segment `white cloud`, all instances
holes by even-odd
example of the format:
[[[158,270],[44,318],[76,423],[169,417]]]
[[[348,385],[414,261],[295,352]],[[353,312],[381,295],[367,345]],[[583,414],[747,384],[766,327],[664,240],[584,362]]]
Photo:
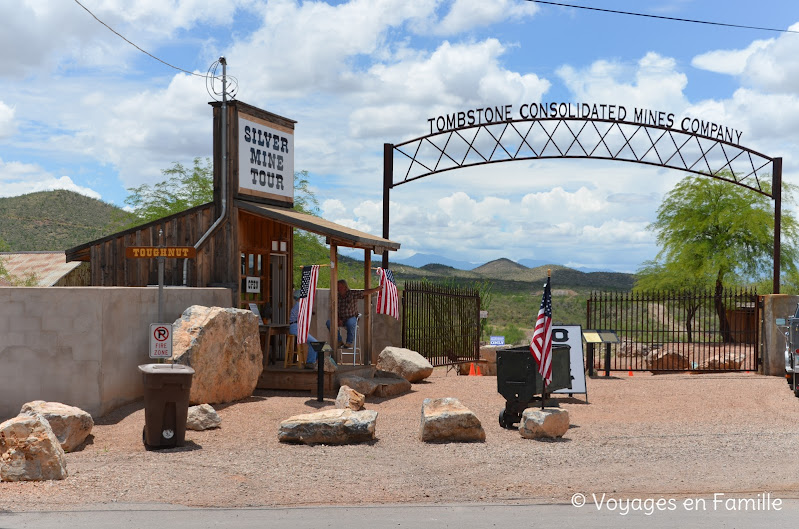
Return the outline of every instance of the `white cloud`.
[[[339,93],[357,89],[359,82],[357,78],[358,60],[352,60],[360,55],[366,56],[383,53],[387,29],[400,26],[407,21],[430,16],[435,4],[422,0],[382,0],[356,0],[336,5],[330,5],[320,2],[304,2],[300,4],[287,0],[278,0],[267,4],[261,13],[262,26],[233,46],[227,56],[231,65],[248,65],[239,69],[239,80],[249,89],[241,94],[244,98],[252,100],[251,94],[258,94],[262,99],[293,98],[326,90]]]
[[[407,135],[409,131],[427,132],[424,127],[428,118],[487,104],[502,104],[538,101],[551,85],[549,81],[532,74],[523,74],[506,69],[501,64],[501,58],[507,49],[497,39],[488,39],[482,42],[453,44],[445,41],[431,54],[404,58],[393,64],[379,63],[370,68],[365,81],[366,91],[363,97],[363,105],[350,114],[350,127],[354,137],[370,137],[389,133]]]
[[[50,137],[53,148],[88,155],[97,160],[115,166],[125,187],[157,182],[163,180],[162,170],[171,166],[173,162],[189,163],[195,156],[210,155],[212,144],[212,109],[208,104],[203,80],[186,74],[177,74],[163,90],[131,92],[129,88],[121,87],[125,92],[89,92],[60,114],[61,120],[70,127]]]
[[[691,63],[694,67],[718,73],[733,75],[741,75],[746,69],[747,63],[754,54],[769,47],[773,42],[773,40],[756,40],[745,49],[737,50],[716,50],[696,56],[692,59]]]
[[[687,84],[687,76],[677,70],[676,60],[650,52],[639,60],[635,67],[605,60],[596,61],[588,68],[579,70],[569,66],[564,66],[558,69],[557,73],[579,102],[601,102],[609,104],[622,104],[628,107],[640,107],[654,109],[668,109],[677,113],[688,104],[683,92]]]
[[[322,218],[336,218],[345,215],[346,209],[344,205],[340,200],[336,199],[327,199],[323,200],[320,206]]]
[[[785,33],[774,39],[754,41],[744,49],[716,50],[696,56],[691,63],[696,67],[737,76],[749,87],[769,92],[794,93],[799,92],[799,62],[795,61],[799,53],[799,41],[795,33]],[[799,22],[789,27],[793,31],[799,31]]]
[[[607,208],[608,203],[598,197],[596,192],[590,191],[583,186],[573,193],[566,192],[562,187],[555,187],[551,191],[529,194],[522,197],[521,202],[522,206],[543,215],[552,214],[562,215],[572,212],[583,214],[591,214],[599,212]]]
[[[97,18],[143,49],[153,52],[178,30],[188,30],[201,23],[224,25],[231,24],[235,10],[255,4],[252,0],[219,2],[215,0],[139,0],[135,2],[124,0],[83,0],[85,8],[72,1],[43,2],[36,0],[0,0],[0,10],[3,14],[3,30],[0,34],[0,48],[14,51],[4,54],[4,65],[0,76],[19,78],[33,73],[48,74],[58,67],[68,70],[96,67],[119,70],[127,67],[124,57],[141,56],[142,53],[113,33],[94,18],[86,9],[90,10]]]
[[[441,35],[449,35],[459,33],[480,26],[486,26],[507,20],[520,21],[537,13],[539,9],[534,2],[518,2],[511,0],[497,0],[487,2],[483,0],[455,0],[450,10],[441,20],[429,25],[426,29],[430,32]]]
[[[16,132],[15,109],[7,105],[0,101],[0,139],[9,138]]]
[[[69,190],[92,198],[101,199],[101,195],[90,188],[75,184],[69,176],[55,177],[35,165],[16,162],[5,163],[0,159],[0,196],[8,197],[42,191],[49,191],[59,189]]]

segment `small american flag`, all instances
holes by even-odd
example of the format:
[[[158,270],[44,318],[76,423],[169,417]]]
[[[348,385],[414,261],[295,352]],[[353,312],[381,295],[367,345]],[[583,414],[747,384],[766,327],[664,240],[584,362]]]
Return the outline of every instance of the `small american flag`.
[[[315,294],[318,276],[319,265],[304,266],[302,272],[297,327],[297,344],[306,343],[312,315]]]
[[[388,269],[377,268],[377,272],[380,284],[380,290],[378,294],[376,310],[376,314],[386,314],[395,317],[398,321],[399,317],[399,309],[398,292],[392,271]]]
[[[552,303],[550,283],[552,278],[548,277],[545,286],[532,340],[531,339],[530,349],[538,364],[538,370],[544,380],[544,386],[549,385],[552,380]]]

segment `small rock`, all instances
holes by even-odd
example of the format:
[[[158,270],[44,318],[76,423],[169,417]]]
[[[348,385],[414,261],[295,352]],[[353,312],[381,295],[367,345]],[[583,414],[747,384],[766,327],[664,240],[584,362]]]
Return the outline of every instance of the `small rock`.
[[[423,401],[421,418],[420,433],[421,440],[427,442],[458,442],[485,441],[485,432],[479,420],[472,411],[465,407],[457,398],[449,398],[431,399],[427,398]]]
[[[221,424],[221,419],[213,407],[208,404],[203,404],[199,405],[188,407],[187,422],[186,428],[191,430],[200,431],[214,428],[218,428]]]
[[[353,389],[346,385],[342,385],[336,399],[335,407],[341,409],[351,409],[355,411],[361,410],[364,406],[365,400],[365,395]]]
[[[570,422],[568,412],[565,410],[557,408],[527,408],[523,413],[519,426],[519,430],[522,437],[530,439],[543,438],[560,438],[568,431]]]

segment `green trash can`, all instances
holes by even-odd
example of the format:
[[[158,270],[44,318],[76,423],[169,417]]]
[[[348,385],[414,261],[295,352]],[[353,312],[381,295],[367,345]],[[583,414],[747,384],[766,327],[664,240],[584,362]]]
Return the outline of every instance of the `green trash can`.
[[[497,385],[498,391],[506,400],[506,406],[499,414],[499,424],[505,428],[509,428],[520,421],[524,410],[529,407],[535,396],[543,393],[543,380],[538,371],[538,366],[528,346],[500,350],[496,352],[497,374]],[[570,345],[552,344],[552,381],[547,387],[547,392],[571,388],[570,357]]]
[[[142,436],[143,443],[146,448],[161,448],[181,446],[184,444],[190,391],[194,369],[188,366],[177,364],[147,364],[137,366],[142,373],[144,390],[145,424]]]

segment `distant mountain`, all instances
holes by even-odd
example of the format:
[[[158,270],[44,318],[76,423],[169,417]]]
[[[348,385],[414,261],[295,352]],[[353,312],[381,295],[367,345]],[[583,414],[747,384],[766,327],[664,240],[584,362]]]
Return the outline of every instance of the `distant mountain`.
[[[528,268],[535,268],[540,266],[544,266],[548,264],[548,262],[543,260],[527,259],[521,259],[516,262]]]
[[[501,258],[496,260],[491,261],[473,269],[472,271],[488,277],[507,278],[521,273],[530,268],[506,258]]]
[[[402,259],[390,259],[394,262],[414,267],[419,268],[429,264],[438,264],[447,266],[461,270],[470,270],[477,266],[477,263],[453,259],[433,254],[418,253],[408,258]]]
[[[630,274],[610,272],[593,272],[587,273],[559,265],[550,264],[529,268],[504,257],[490,262],[470,270],[462,270],[449,266],[437,264],[428,264],[418,268],[400,264],[392,264],[396,279],[400,282],[424,279],[432,281],[444,281],[453,280],[465,284],[483,280],[490,280],[497,289],[505,291],[526,291],[531,288],[540,289],[546,281],[547,271],[551,272],[553,289],[567,289],[630,290],[634,283],[634,275]]]
[[[434,254],[418,253],[411,257],[404,259],[391,259],[392,262],[403,264],[417,268],[421,268],[432,264],[448,266],[460,270],[474,270],[484,265],[477,263],[453,259]],[[549,261],[534,259],[521,259],[515,262],[528,268],[534,268],[547,265]],[[609,270],[603,268],[585,267],[578,267],[573,269],[588,273],[593,272],[609,272]]]
[[[112,223],[128,217],[130,214],[113,205],[67,190],[39,192],[13,197],[0,198],[0,236],[9,246],[11,251],[25,251],[64,250],[115,232]]]

